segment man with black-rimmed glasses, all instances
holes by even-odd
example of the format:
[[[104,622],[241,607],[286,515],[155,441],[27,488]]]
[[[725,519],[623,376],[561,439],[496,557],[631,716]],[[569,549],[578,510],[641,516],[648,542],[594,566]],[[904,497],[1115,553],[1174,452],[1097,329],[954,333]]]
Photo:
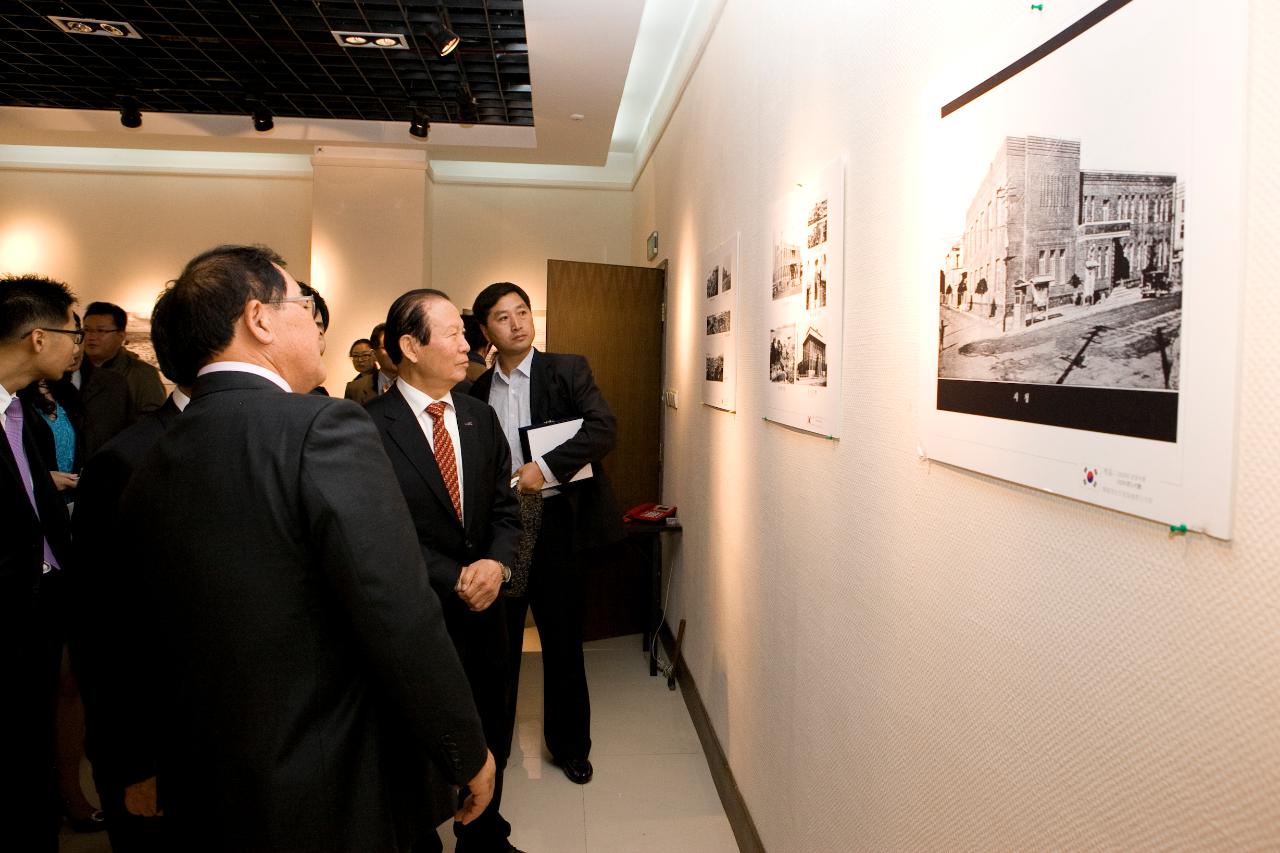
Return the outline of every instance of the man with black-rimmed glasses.
[[[0,511],[4,532],[0,537],[0,683],[5,686],[0,708],[0,829],[14,849],[29,851],[57,851],[58,816],[54,764],[54,707],[62,643],[60,592],[62,572],[70,557],[69,519],[36,443],[37,413],[20,402],[15,393],[35,381],[59,379],[70,366],[83,337],[71,310],[76,299],[65,284],[37,276],[0,278],[0,415],[6,440],[0,448]]]

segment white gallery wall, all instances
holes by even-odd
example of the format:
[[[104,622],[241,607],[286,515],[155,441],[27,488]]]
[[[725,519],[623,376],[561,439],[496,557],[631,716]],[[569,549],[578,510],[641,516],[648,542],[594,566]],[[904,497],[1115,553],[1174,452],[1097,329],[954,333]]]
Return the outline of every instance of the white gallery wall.
[[[917,324],[918,288],[936,286],[939,250],[920,241],[929,109],[923,95],[986,23],[1028,5],[989,0],[903,4],[728,0],[703,56],[633,194],[632,263],[644,263],[645,237],[656,228],[670,265],[666,381],[684,403],[667,414],[663,502],[679,505],[685,531],[675,554],[669,623],[688,620],[683,653],[766,849],[770,851],[1149,848],[1253,849],[1280,845],[1280,507],[1279,290],[1273,281],[1280,264],[1280,3],[1251,3],[1248,241],[1234,540],[1172,535],[1157,524],[924,461],[917,452],[920,360],[931,356]],[[833,442],[764,422],[771,206],[840,155],[847,158],[842,438]],[[700,256],[739,232],[737,414],[697,405],[703,380]],[[1119,74],[1114,93],[1099,93],[1099,109],[1119,109],[1142,85]],[[975,58],[976,78],[953,80],[957,94],[1000,66]]]
[[[513,281],[528,291],[535,310],[545,310],[547,259],[619,264],[631,264],[631,193],[624,191],[435,183],[432,188],[432,286],[447,292],[460,307],[467,307],[486,285],[500,281]]]
[[[67,168],[70,156],[54,169],[0,167],[0,273],[38,272],[68,282],[83,305],[93,301],[113,301],[129,311],[149,315],[156,296],[192,256],[221,243],[265,243],[280,252],[297,278],[309,279],[312,188],[309,175],[277,176],[202,173],[194,170],[159,173],[117,170],[87,163],[76,169]]]

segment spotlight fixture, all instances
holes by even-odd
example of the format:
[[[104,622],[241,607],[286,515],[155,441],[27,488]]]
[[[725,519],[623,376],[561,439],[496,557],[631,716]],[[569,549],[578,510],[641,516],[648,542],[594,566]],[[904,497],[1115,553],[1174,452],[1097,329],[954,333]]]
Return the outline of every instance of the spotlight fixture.
[[[441,9],[439,18],[435,21],[426,24],[425,34],[432,43],[440,57],[445,57],[455,50],[460,42],[460,37],[446,26],[444,19],[444,13]]]
[[[139,105],[133,96],[123,96],[120,101],[120,122],[125,128],[135,129],[140,127],[142,123],[142,117]]]
[[[409,129],[409,133],[414,137],[425,140],[428,136],[429,130],[429,123],[427,111],[423,108],[415,107],[413,113]]]
[[[264,105],[258,105],[252,110],[253,122],[255,131],[260,132],[266,132],[272,130],[274,126],[272,111]]]

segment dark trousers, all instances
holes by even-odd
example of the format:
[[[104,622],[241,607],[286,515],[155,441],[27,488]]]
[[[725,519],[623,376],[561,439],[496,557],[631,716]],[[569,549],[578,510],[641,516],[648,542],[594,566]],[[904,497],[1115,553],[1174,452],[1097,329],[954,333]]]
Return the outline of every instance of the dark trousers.
[[[513,724],[515,717],[524,627],[527,612],[531,607],[541,643],[544,675],[544,738],[548,749],[556,760],[587,758],[590,751],[590,702],[583,655],[583,628],[585,613],[585,576],[573,551],[571,531],[572,514],[564,496],[556,496],[546,500],[543,507],[541,527],[531,563],[527,597],[506,599],[509,648],[509,673],[506,711]]]
[[[485,810],[469,824],[453,823],[459,853],[484,853],[508,850],[511,826],[500,814],[503,785],[503,773],[509,755],[513,720],[506,711],[507,671],[507,628],[504,599],[500,596],[487,610],[477,613],[471,611],[459,602],[448,602],[444,608],[446,624],[469,682],[488,746],[494,757],[497,770],[493,798]],[[467,793],[465,787],[461,792],[459,805]]]
[[[13,849],[35,853],[57,853],[60,812],[54,749],[56,696],[62,652],[61,573],[57,571],[41,576],[33,606],[6,611],[6,624],[0,626],[6,648],[0,649],[0,769],[0,838]]]

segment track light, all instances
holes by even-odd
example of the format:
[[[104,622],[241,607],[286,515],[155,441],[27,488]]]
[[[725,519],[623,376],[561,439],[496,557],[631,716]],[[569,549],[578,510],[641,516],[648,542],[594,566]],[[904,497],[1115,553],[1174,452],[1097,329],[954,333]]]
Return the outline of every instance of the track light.
[[[458,120],[460,124],[475,124],[478,120],[478,102],[474,95],[467,89],[460,90],[456,100],[456,105],[458,112]]]
[[[459,36],[447,27],[444,22],[443,11],[441,11],[439,20],[427,24],[425,32],[428,39],[433,43],[440,57],[447,56],[457,47],[460,41]]]
[[[141,126],[142,122],[142,115],[138,104],[135,98],[131,96],[125,96],[121,98],[120,117],[120,122],[125,128],[135,129]]]
[[[413,136],[424,140],[428,137],[429,129],[429,122],[426,110],[421,108],[415,108],[413,114],[410,124],[409,133]]]
[[[273,115],[270,109],[263,105],[258,105],[252,110],[253,122],[255,131],[260,132],[266,132],[272,130],[274,126]]]

